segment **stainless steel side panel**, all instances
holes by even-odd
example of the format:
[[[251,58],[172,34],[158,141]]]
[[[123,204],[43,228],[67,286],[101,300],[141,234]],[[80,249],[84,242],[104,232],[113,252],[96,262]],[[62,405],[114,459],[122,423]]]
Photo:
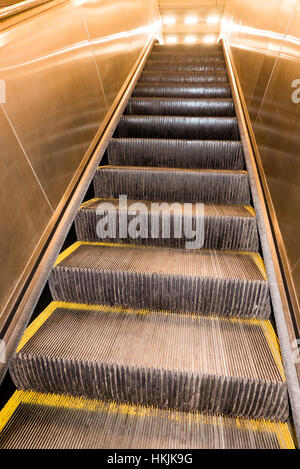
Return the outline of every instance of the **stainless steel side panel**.
[[[300,98],[300,82],[294,81],[300,79],[300,5],[298,1],[290,0],[275,0],[263,2],[259,0],[228,0],[222,25],[222,35],[226,37],[231,47],[240,81],[250,116],[266,181],[266,191],[270,197],[270,204],[274,206],[274,219],[277,224],[277,239],[282,238],[281,251],[286,253],[286,270],[290,272],[293,282],[295,304],[300,301],[300,245],[299,240],[300,218],[300,105],[293,98]]]

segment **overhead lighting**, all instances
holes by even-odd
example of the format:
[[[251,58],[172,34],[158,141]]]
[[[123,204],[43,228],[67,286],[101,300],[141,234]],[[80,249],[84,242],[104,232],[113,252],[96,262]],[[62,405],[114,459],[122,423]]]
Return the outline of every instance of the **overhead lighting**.
[[[211,44],[216,42],[216,37],[213,35],[206,35],[208,36],[204,36],[203,41],[206,44]]]
[[[208,16],[206,20],[207,23],[210,24],[217,24],[219,22],[220,18],[220,16],[214,15],[210,16]]]
[[[199,21],[198,20],[197,16],[195,16],[189,15],[191,16],[186,16],[184,20],[184,23],[187,24],[195,24]]]
[[[166,43],[169,44],[173,44],[177,43],[177,37],[175,36],[168,36],[166,39]]]
[[[191,44],[196,43],[197,38],[195,37],[197,36],[186,36],[185,39],[185,43]]]
[[[176,18],[173,16],[167,16],[163,18],[163,24],[168,25],[172,25],[176,23]]]

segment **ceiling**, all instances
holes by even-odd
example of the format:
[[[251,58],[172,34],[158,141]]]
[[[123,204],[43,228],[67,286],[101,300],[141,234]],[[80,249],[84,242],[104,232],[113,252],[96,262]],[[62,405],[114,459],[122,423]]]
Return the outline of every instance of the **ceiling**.
[[[187,42],[208,43],[216,43],[218,38],[220,27],[220,21],[224,11],[226,0],[158,0],[159,7],[162,20],[162,32],[165,43],[183,43]]]

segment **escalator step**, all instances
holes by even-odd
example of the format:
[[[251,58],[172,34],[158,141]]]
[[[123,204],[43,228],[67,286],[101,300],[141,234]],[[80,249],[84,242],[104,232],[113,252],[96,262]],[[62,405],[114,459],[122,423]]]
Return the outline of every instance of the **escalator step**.
[[[261,257],[256,253],[178,249],[115,244],[77,242],[60,255],[50,274],[49,283],[52,296],[55,300],[94,304],[118,305],[133,308],[141,308],[213,315],[268,318],[271,311],[267,278]]]
[[[185,413],[178,411],[163,410],[151,407],[128,405],[72,397],[68,396],[21,391],[17,390],[0,414],[0,448],[21,449],[157,449],[295,449],[288,424],[279,422],[278,423],[261,420],[234,419],[229,417],[204,415],[199,413]]]
[[[235,117],[198,117],[176,116],[122,116],[117,127],[116,135],[122,138],[126,137],[159,138],[165,138],[215,140],[238,140],[240,139],[237,121]]]
[[[259,247],[256,219],[252,208],[238,205],[204,205],[204,210],[198,213],[195,205],[193,205],[192,211],[186,212],[185,219],[182,218],[183,212],[181,204],[154,204],[148,201],[127,200],[127,207],[119,207],[119,199],[93,199],[82,204],[76,216],[75,223],[77,239],[83,241],[95,242],[99,241],[106,242],[129,243],[183,248],[189,246],[188,242],[195,238],[195,231],[191,234],[191,227],[196,228],[198,234],[196,240],[198,244],[192,244],[198,248],[225,250],[258,251]],[[121,226],[125,228],[127,233],[128,224],[132,223],[138,214],[140,222],[139,230],[139,237],[132,237],[127,234],[123,235]],[[109,219],[114,232],[109,233],[105,224],[105,234],[102,225]]]
[[[132,95],[136,97],[177,97],[182,98],[186,97],[191,98],[231,98],[231,90],[229,84],[216,83],[202,84],[197,86],[189,83],[173,84],[175,83],[161,83],[157,84],[153,83],[137,83]]]
[[[167,167],[193,169],[225,169],[242,170],[245,166],[242,145],[240,141],[223,141],[219,140],[213,141],[206,140],[202,141],[196,140],[158,139],[132,139],[121,138],[117,139],[111,139],[107,149],[108,161],[110,165]]]
[[[209,45],[205,46],[198,44],[179,44],[173,45],[167,44],[169,45],[156,44],[152,50],[156,52],[163,52],[170,53],[179,52],[192,53],[200,55],[221,55],[222,57],[223,51],[221,45]]]
[[[288,417],[288,405],[287,388],[276,336],[269,321],[253,320],[215,319],[199,316],[175,315],[171,313],[138,311],[62,303],[53,302],[36,320],[27,331],[10,366],[11,373],[17,388],[47,393],[69,394],[90,398],[174,409],[186,412],[195,411],[238,417],[285,421]],[[208,352],[213,345],[213,354]]]
[[[167,51],[165,52],[157,52],[155,51],[150,54],[148,61],[152,61],[153,60],[157,61],[174,62],[186,62],[197,63],[220,64],[225,64],[223,55],[219,53],[215,54],[211,53],[207,54],[189,53],[183,51],[176,53],[171,53]]]
[[[213,64],[205,63],[197,63],[173,62],[165,62],[156,60],[152,60],[147,62],[144,69],[146,71],[167,71],[174,72],[172,71],[181,72],[209,72],[226,71],[225,63],[211,63]]]
[[[168,82],[175,83],[191,83],[195,84],[210,83],[228,83],[228,78],[225,72],[206,73],[200,72],[188,72],[153,71],[143,71],[139,79],[139,83],[161,83],[159,82],[168,83]]]
[[[227,170],[201,170],[166,168],[106,166],[99,167],[94,177],[94,184],[95,196],[103,198],[117,198],[121,195],[127,195],[129,198],[136,199],[156,201],[185,202],[197,202],[223,204],[233,204],[250,205],[250,196],[248,176],[245,171]]]
[[[160,115],[191,116],[214,116],[231,117],[235,116],[235,111],[232,99],[208,99],[204,100],[194,99],[170,98],[149,98],[131,98],[126,107],[125,113],[128,115],[138,115],[142,114],[149,115]]]

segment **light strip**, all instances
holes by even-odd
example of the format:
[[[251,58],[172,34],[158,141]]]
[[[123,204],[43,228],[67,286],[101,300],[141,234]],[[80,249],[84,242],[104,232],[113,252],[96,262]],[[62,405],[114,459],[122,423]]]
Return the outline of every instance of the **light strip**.
[[[163,18],[163,24],[166,25],[172,25],[176,23],[176,18],[172,16],[167,16]]]
[[[196,43],[197,39],[196,36],[186,36],[184,41],[186,41],[184,42],[188,44],[192,44]]]
[[[186,16],[184,20],[184,23],[187,24],[196,24],[198,22],[198,18],[195,16],[189,15],[191,16]]]
[[[216,37],[213,35],[206,35],[208,36],[204,36],[203,41],[206,44],[212,44],[216,42]]]
[[[168,36],[166,39],[166,43],[169,44],[173,44],[177,43],[177,37],[175,36]]]
[[[220,20],[220,16],[212,15],[213,16],[208,16],[206,20],[207,23],[210,24],[217,24]]]

